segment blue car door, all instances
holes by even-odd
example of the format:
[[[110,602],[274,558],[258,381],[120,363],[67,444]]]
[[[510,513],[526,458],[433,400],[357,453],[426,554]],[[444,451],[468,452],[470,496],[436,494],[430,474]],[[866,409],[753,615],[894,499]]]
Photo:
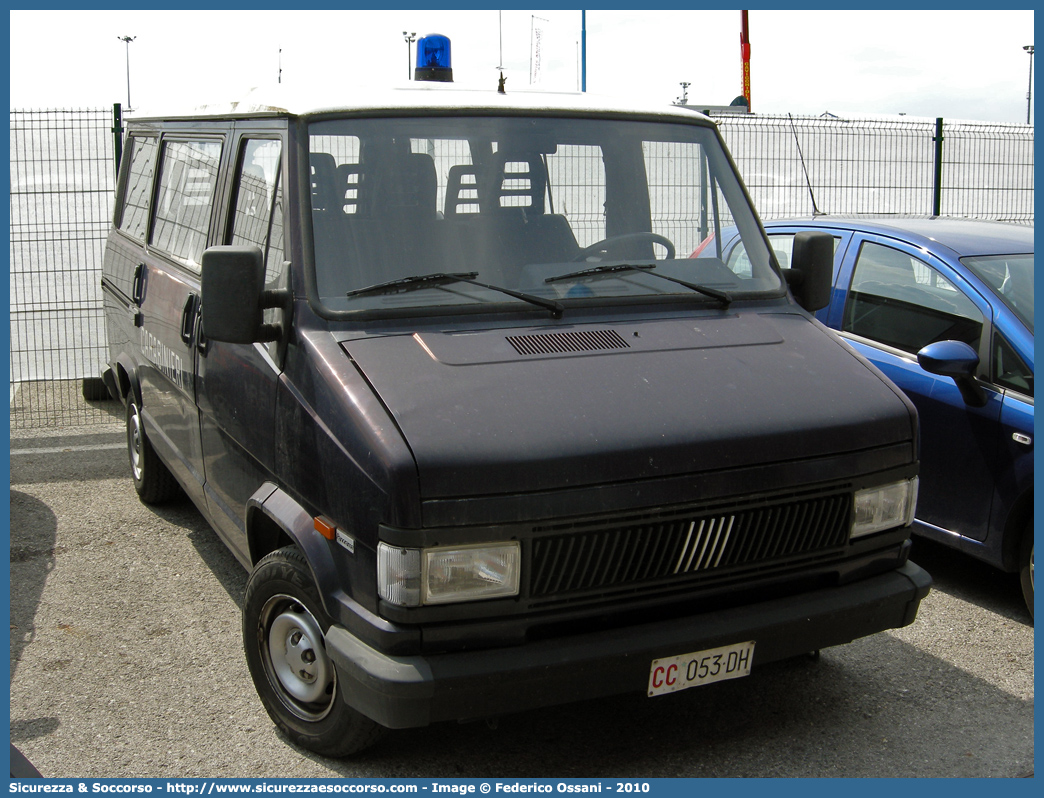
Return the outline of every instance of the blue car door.
[[[988,535],[999,445],[999,422],[1004,396],[983,382],[987,399],[983,408],[967,405],[953,380],[924,371],[917,362],[916,353],[929,343],[944,340],[962,340],[978,352],[982,364],[988,364],[992,315],[989,304],[943,261],[926,252],[887,237],[857,236],[846,252],[838,274],[836,300],[829,313],[830,323],[844,334],[855,348],[886,374],[916,405],[920,418],[921,483],[917,514],[920,523],[980,541]]]
[[[1032,486],[1033,478],[1034,401],[1033,396],[1033,336],[1009,315],[1006,320],[1001,309],[994,334],[991,370],[993,382],[1004,394],[999,430],[1000,450],[992,529],[1003,535],[1010,514],[1020,500]],[[991,539],[991,548],[995,553],[994,559],[999,562],[1003,557],[999,535]],[[1011,530],[1018,534],[1022,530]]]

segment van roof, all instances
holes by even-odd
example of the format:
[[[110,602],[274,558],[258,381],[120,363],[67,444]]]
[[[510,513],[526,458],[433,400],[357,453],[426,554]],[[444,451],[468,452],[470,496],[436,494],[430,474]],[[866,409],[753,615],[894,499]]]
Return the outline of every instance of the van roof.
[[[354,113],[373,111],[432,110],[567,112],[649,115],[708,120],[705,116],[689,107],[579,93],[536,91],[507,91],[501,94],[495,90],[463,87],[456,84],[416,82],[403,87],[379,90],[366,88],[332,92],[326,87],[290,87],[285,84],[254,88],[240,101],[212,103],[189,109],[163,109],[158,112],[148,109],[128,114],[128,120],[149,119],[296,116],[341,112]]]

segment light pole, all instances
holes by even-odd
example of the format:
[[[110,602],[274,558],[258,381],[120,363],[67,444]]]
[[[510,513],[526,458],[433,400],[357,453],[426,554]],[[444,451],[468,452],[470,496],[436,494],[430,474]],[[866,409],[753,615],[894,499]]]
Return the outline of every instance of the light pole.
[[[118,37],[118,39],[126,43],[127,94],[128,98],[127,103],[127,110],[128,112],[132,111],[130,95],[130,79],[129,56],[129,44],[136,39],[136,37],[126,36]]]
[[[1031,106],[1032,86],[1034,45],[1029,45],[1022,48],[1030,55],[1029,76],[1029,81],[1027,95],[1027,124],[1031,124]]]
[[[416,32],[411,32],[403,31],[404,38],[407,44],[408,80],[412,77],[411,51],[411,44],[416,38]]]

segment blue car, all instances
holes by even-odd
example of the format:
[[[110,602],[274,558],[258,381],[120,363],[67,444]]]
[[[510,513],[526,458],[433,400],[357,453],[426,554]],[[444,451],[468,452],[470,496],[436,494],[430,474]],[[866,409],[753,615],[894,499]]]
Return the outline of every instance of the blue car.
[[[817,312],[817,319],[835,330],[906,393],[919,410],[921,429],[921,474],[915,533],[968,553],[1007,572],[1019,572],[1028,610],[1033,614],[1033,469],[1034,373],[1033,290],[1034,232],[1032,226],[950,219],[900,219],[878,220],[819,217],[813,220],[778,220],[764,224],[780,267],[788,268],[794,235],[805,230],[827,231],[835,241],[834,281],[830,304]],[[726,231],[721,252],[734,273],[749,269],[744,248],[734,245]]]

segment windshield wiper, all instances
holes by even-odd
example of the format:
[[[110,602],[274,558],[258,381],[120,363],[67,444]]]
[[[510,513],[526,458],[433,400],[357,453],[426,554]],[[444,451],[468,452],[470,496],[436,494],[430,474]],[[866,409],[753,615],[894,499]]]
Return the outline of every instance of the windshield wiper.
[[[345,294],[349,297],[373,294],[384,294],[399,293],[456,282],[473,280],[477,276],[478,272],[458,273],[438,273],[407,277],[379,283],[362,288],[349,291]]]
[[[684,280],[655,272],[650,272],[653,276],[676,283],[704,295],[722,302],[725,307],[728,307],[733,301],[731,294],[725,291],[694,283],[689,282]]]
[[[456,273],[438,273],[408,277],[376,284],[346,292],[348,297],[376,294],[400,293],[458,282],[464,282],[502,293],[544,308],[550,310],[554,318],[561,318],[564,308],[559,302],[506,288],[477,281],[478,272]]]
[[[547,283],[588,276],[614,273],[624,271],[640,271],[648,273],[656,277],[678,284],[721,302],[727,307],[734,300],[728,292],[706,286],[700,285],[653,271],[657,264],[622,264],[607,264],[560,275],[553,276],[545,279]]]
[[[606,264],[550,277],[545,279],[545,283],[551,283],[564,280],[593,275],[606,274],[623,271],[651,270],[655,268],[655,264]]]

